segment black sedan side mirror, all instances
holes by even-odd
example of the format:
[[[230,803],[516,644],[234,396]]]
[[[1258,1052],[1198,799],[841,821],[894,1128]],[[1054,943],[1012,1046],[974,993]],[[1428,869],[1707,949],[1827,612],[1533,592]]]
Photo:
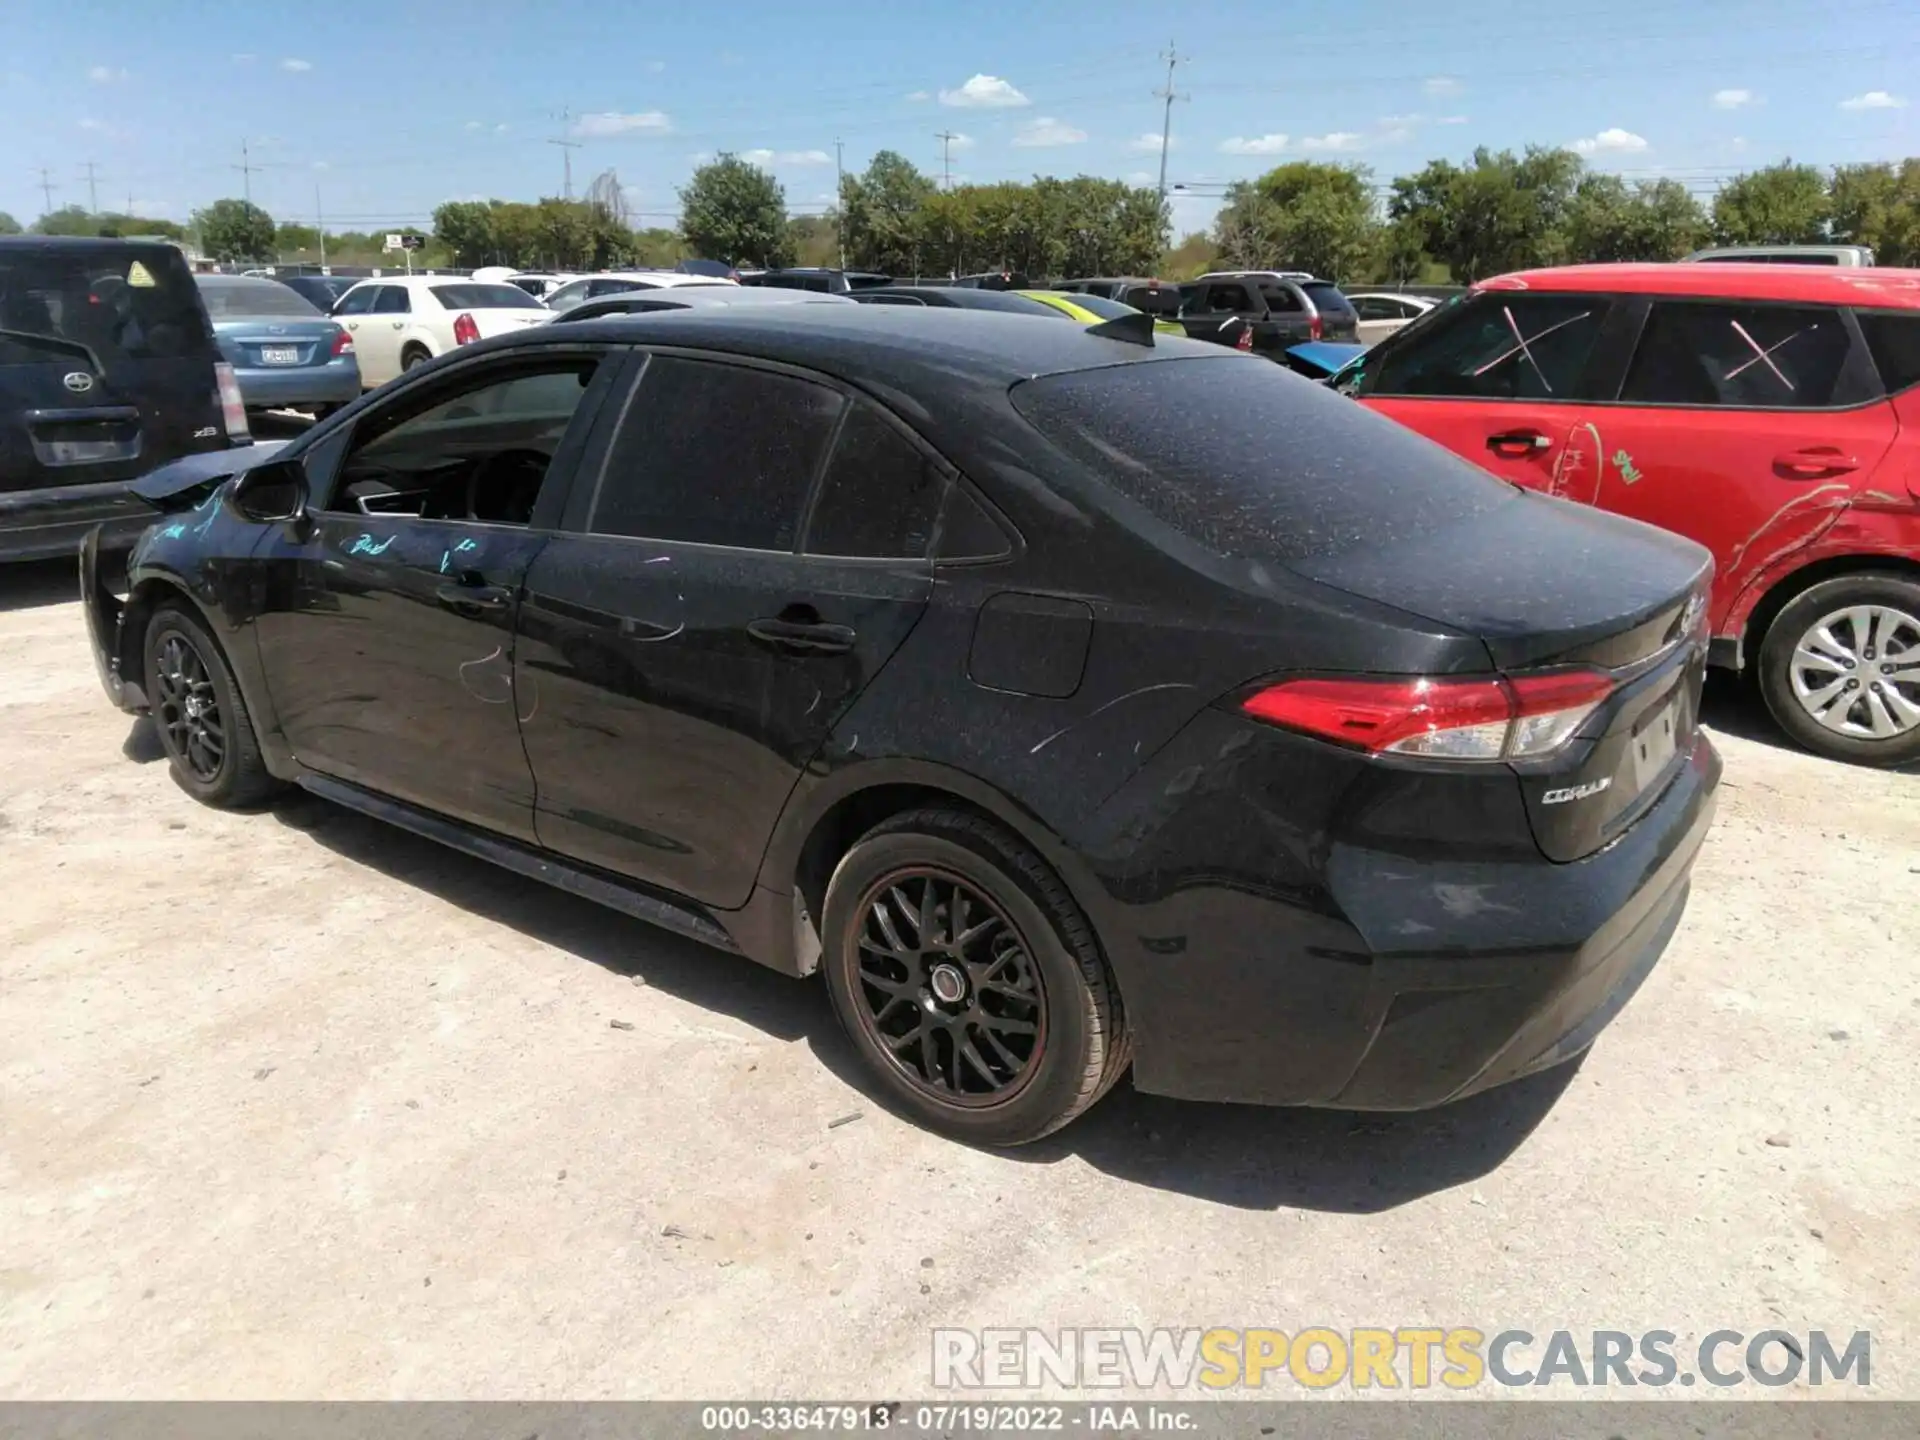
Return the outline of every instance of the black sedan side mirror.
[[[308,496],[303,466],[298,461],[275,459],[249,470],[240,479],[232,497],[234,509],[246,518],[257,523],[304,523]]]

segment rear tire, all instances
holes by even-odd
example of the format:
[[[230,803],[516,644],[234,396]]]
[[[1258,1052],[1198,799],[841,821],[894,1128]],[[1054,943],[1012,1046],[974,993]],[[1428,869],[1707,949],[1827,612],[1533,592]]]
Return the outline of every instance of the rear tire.
[[[266,768],[252,724],[223,652],[198,617],[175,604],[163,604],[153,613],[145,640],[145,677],[153,722],[177,783],[197,800],[220,809],[253,806],[269,798],[280,785]]]
[[[433,357],[424,347],[417,344],[410,344],[403,349],[401,357],[401,370],[405,372],[425,363]]]
[[[832,1003],[863,1064],[891,1102],[923,1126],[964,1142],[1004,1146],[1034,1141],[1066,1124],[1099,1099],[1125,1073],[1131,1054],[1120,1000],[1085,917],[1052,870],[1016,837],[981,817],[949,809],[923,809],[893,817],[868,832],[842,857],[829,883],[822,916],[824,970]]]
[[[1874,767],[1898,766],[1920,758],[1920,584],[1897,574],[1862,572],[1819,582],[1789,602],[1769,626],[1761,647],[1758,669],[1759,687],[1774,718],[1793,740],[1817,754]]]

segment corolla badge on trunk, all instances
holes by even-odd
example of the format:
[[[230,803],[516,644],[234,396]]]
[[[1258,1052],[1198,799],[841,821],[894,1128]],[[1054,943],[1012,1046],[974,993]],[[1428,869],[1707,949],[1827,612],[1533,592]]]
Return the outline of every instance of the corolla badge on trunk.
[[[89,392],[93,387],[95,382],[93,376],[86,372],[69,372],[63,378],[63,384],[69,391],[77,394]]]
[[[1608,789],[1612,783],[1612,777],[1605,777],[1594,781],[1573,786],[1548,790],[1543,794],[1541,804],[1546,805],[1556,805],[1590,797]]]

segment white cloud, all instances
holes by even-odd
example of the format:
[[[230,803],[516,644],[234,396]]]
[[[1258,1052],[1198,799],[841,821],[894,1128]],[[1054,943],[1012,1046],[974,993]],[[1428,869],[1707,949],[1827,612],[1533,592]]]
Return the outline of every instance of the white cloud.
[[[1383,128],[1397,128],[1417,125],[1425,122],[1426,117],[1418,113],[1383,116],[1376,123]]]
[[[130,202],[130,213],[143,216],[163,216],[172,210],[173,206],[167,200],[136,198]]]
[[[1434,123],[1447,126],[1464,125],[1469,123],[1469,117],[1462,115],[1454,115],[1441,118]]]
[[[1716,91],[1711,98],[1711,103],[1715,108],[1725,110],[1735,110],[1754,103],[1755,97],[1751,90],[1743,88],[1729,88]]]
[[[833,163],[833,157],[825,151],[817,149],[794,151],[776,151],[766,148],[758,148],[742,152],[740,158],[759,166],[776,165],[789,167],[826,165]]]
[[[504,134],[511,128],[505,121],[494,125],[494,133],[499,134]]]
[[[1087,132],[1052,117],[1040,117],[1013,137],[1012,145],[1023,148],[1040,148],[1061,146],[1081,143],[1087,140]]]
[[[1744,151],[1748,143],[1747,138],[1735,136],[1730,143],[1732,148],[1737,151]]]
[[[311,168],[316,171],[325,171],[330,169],[330,162],[323,160],[317,160],[312,163]]]
[[[1162,138],[1158,133],[1144,132],[1128,142],[1125,148],[1134,153],[1159,154],[1162,147]],[[1168,149],[1178,148],[1178,143],[1169,139]]]
[[[304,73],[312,70],[312,63],[304,59],[296,58],[288,58],[280,60],[280,69],[292,73]]]
[[[1342,152],[1360,149],[1365,139],[1356,132],[1331,132],[1325,135],[1303,137],[1298,144],[1304,152]]]
[[[1571,148],[1582,155],[1638,153],[1646,151],[1649,147],[1647,139],[1619,127],[1611,127],[1600,132],[1595,136],[1579,139],[1572,142]]]
[[[667,67],[665,61],[657,59],[647,62],[646,69],[651,73],[658,74],[664,72]]]
[[[634,112],[636,113],[600,112],[583,115],[573,124],[572,133],[580,138],[605,138],[637,133],[664,134],[671,130],[670,118],[662,111]]]
[[[112,134],[112,127],[105,122],[92,117],[84,117],[78,121],[78,128],[89,133],[104,134]]]
[[[972,149],[976,143],[974,138],[965,134],[955,133],[948,143],[951,151],[958,152]]]
[[[255,53],[243,52],[230,55],[232,62],[239,65],[249,65],[255,62],[258,57]]]
[[[1285,151],[1289,137],[1284,133],[1272,133],[1263,136],[1253,137],[1232,137],[1222,142],[1219,148],[1224,153],[1238,155],[1270,155]]]
[[[949,107],[968,108],[1010,108],[1024,106],[1031,103],[1027,96],[1006,80],[984,74],[976,74],[957,89],[941,89],[938,96],[940,103]]]
[[[1438,76],[1427,79],[1423,84],[1423,92],[1434,97],[1447,97],[1459,95],[1464,88],[1459,80],[1448,76]]]
[[[1138,170],[1129,173],[1125,178],[1127,183],[1132,186],[1141,187],[1156,184],[1157,176],[1151,172]]]
[[[470,132],[477,131],[485,128],[482,122],[475,120],[465,122],[464,129]]]
[[[911,102],[926,102],[933,98],[930,92],[923,90],[919,90],[907,94],[905,98]]]
[[[1857,111],[1904,108],[1908,103],[1905,99],[1880,90],[1867,92],[1840,102],[1839,108],[1850,111]]]
[[[118,69],[100,64],[89,69],[88,74],[89,80],[97,84],[110,84],[127,81],[130,72],[123,68]]]

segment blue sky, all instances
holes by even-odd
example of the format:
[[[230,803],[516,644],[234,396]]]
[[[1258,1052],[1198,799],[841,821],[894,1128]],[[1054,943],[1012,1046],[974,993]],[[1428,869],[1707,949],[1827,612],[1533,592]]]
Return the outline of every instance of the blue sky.
[[[1577,144],[1596,166],[1637,175],[1672,174],[1703,194],[1725,174],[1785,157],[1822,164],[1920,155],[1920,4],[1913,0],[1714,0],[1506,5],[1457,0],[1263,3],[1055,0],[872,4],[859,0],[633,7],[608,0],[419,0],[329,9],[267,1],[2,0],[0,17],[0,207],[26,222],[43,210],[39,166],[50,172],[54,204],[89,203],[85,165],[94,163],[100,205],[184,220],[195,206],[242,191],[241,143],[248,142],[253,197],[281,219],[313,219],[317,196],[332,229],[419,226],[447,198],[531,199],[560,191],[563,150],[549,141],[570,137],[575,183],[614,168],[642,224],[672,224],[676,190],[699,159],[722,149],[751,154],[779,175],[794,211],[820,210],[832,199],[836,138],[852,171],[880,148],[895,148],[937,176],[949,130],[955,181],[1086,173],[1151,182],[1157,167],[1165,46],[1179,49],[1169,180],[1191,186],[1175,206],[1182,230],[1206,222],[1219,184],[1294,158],[1351,159],[1385,179],[1435,156],[1465,157],[1475,145]]]

